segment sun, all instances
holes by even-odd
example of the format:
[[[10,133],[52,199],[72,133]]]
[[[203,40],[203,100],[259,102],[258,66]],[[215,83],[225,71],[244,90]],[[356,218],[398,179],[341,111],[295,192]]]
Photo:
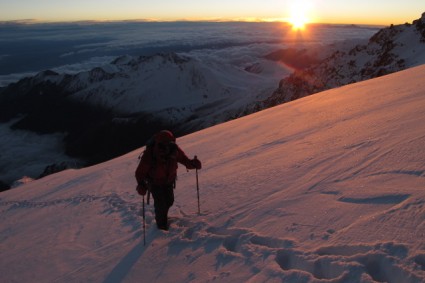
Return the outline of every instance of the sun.
[[[302,1],[297,1],[292,4],[292,5],[290,9],[290,15],[289,20],[288,20],[291,25],[293,30],[301,30],[305,29],[306,24],[310,22],[308,15],[310,10],[311,6],[308,2]]]

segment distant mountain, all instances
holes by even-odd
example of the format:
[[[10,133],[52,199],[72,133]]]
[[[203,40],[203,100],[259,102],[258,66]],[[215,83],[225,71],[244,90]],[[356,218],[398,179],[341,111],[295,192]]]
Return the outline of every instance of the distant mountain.
[[[385,75],[411,67],[425,63],[425,12],[420,19],[416,20],[411,24],[397,25],[382,29],[372,37],[366,45],[357,45],[347,51],[337,51],[333,53],[328,57],[315,64],[311,65],[313,58],[306,56],[302,57],[301,65],[304,66],[306,61],[310,66],[306,68],[297,69],[294,73],[280,81],[279,86],[272,95],[260,104],[253,105],[253,108],[260,109],[266,108],[296,99],[325,90]],[[276,53],[268,56],[272,59],[280,54]]]
[[[2,94],[2,101],[5,101],[5,96],[12,100],[18,96],[23,97],[35,97],[39,100],[43,96],[51,94],[74,103],[82,103],[116,113],[127,115],[137,115],[143,112],[155,112],[156,116],[172,122],[176,119],[188,118],[195,112],[197,107],[219,100],[226,99],[229,90],[217,82],[214,75],[197,61],[188,57],[182,56],[172,53],[138,57],[124,56],[118,58],[108,65],[95,68],[87,72],[82,72],[75,75],[59,74],[52,71],[45,71],[32,78],[27,78],[9,86]],[[17,109],[9,109],[7,114],[3,113],[2,118],[9,117],[11,113],[15,113]]]

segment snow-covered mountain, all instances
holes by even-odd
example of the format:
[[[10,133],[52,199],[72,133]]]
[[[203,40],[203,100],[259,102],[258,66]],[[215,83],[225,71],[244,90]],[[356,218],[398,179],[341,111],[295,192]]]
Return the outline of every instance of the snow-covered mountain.
[[[263,107],[268,107],[303,97],[310,94],[352,83],[377,77],[388,74],[425,63],[425,12],[420,19],[414,21],[410,24],[392,26],[383,29],[370,38],[369,43],[362,45],[357,45],[347,51],[343,50],[335,52],[325,59],[318,63],[306,69],[297,70],[288,77],[282,79],[278,87],[271,96],[264,101]]]
[[[224,108],[240,99],[243,91],[248,89],[239,90],[231,85],[231,79],[226,79],[230,84],[225,84],[218,77],[224,75],[214,71],[195,59],[173,53],[166,53],[150,56],[122,56],[107,65],[73,75],[61,74],[51,71],[40,72],[37,76],[24,79],[6,89],[2,95],[19,96],[26,96],[34,94],[43,95],[51,88],[59,95],[74,102],[82,102],[92,106],[129,116],[141,113],[155,113],[156,118],[160,118],[169,123],[186,120],[195,115],[202,115],[202,109],[207,109],[209,104],[220,105]],[[229,77],[227,70],[221,70]]]
[[[0,194],[0,273],[2,282],[262,282],[308,283],[329,282],[337,283],[358,282],[420,283],[425,281],[425,134],[425,64],[412,69],[327,91],[275,107],[179,138],[177,142],[189,156],[197,155],[203,162],[203,169],[199,171],[201,215],[197,215],[195,172],[179,169],[175,204],[171,210],[172,222],[169,232],[157,231],[151,205],[146,208],[146,246],[143,245],[143,230],[141,213],[141,197],[136,194],[134,174],[140,149],[110,161],[91,167],[57,173]]]

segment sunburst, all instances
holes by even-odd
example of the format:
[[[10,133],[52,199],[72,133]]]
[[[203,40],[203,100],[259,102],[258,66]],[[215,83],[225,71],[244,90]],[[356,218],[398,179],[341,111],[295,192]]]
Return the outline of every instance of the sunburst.
[[[305,28],[306,24],[310,22],[310,20],[308,16],[311,6],[308,2],[304,1],[298,1],[294,2],[290,9],[290,16],[289,20],[288,20],[294,30],[302,30]]]

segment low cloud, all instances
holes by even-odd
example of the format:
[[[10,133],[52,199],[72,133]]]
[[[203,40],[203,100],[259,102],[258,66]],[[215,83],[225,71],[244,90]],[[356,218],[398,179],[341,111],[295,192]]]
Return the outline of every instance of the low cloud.
[[[10,127],[15,121],[3,124],[0,124],[0,180],[5,183],[10,183],[21,178],[25,175],[32,178],[36,178],[44,171],[45,167],[54,163],[59,163],[65,161],[77,161],[68,157],[63,154],[62,134],[43,135],[39,135],[31,132],[19,130],[11,130]],[[44,157],[41,160],[40,156]]]

